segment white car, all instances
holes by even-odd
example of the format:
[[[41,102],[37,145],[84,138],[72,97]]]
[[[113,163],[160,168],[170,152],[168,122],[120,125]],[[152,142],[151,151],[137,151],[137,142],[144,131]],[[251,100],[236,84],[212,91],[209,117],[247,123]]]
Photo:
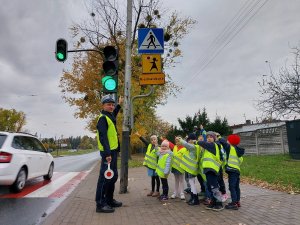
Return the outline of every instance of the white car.
[[[19,133],[3,132],[0,131],[0,185],[9,185],[12,192],[21,192],[25,185],[26,180],[38,177],[43,176],[45,180],[51,180],[53,175],[54,165],[53,157],[36,137],[32,135],[23,133]]]

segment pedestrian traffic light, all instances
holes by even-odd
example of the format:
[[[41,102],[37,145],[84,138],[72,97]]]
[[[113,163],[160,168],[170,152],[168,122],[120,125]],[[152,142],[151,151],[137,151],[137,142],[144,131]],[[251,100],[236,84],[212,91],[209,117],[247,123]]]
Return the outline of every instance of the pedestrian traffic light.
[[[113,46],[106,46],[103,51],[104,58],[103,61],[103,71],[104,75],[101,81],[102,81],[103,91],[105,93],[116,93],[118,88],[118,53],[117,49]]]
[[[56,53],[56,59],[61,62],[63,62],[67,59],[68,45],[66,40],[62,39],[58,39],[56,43],[56,50],[55,55]]]

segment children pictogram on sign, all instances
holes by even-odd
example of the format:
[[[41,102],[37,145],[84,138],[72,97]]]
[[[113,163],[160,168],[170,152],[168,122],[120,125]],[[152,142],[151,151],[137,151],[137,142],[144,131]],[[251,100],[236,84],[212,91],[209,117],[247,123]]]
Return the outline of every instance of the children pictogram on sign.
[[[151,65],[152,64],[150,70],[151,71],[153,70],[151,69],[156,69],[157,72],[158,70],[158,68],[156,63],[157,59],[154,57],[152,62],[150,60]],[[147,58],[150,59],[150,57]]]
[[[142,57],[142,73],[161,73],[162,69],[161,56],[160,54],[143,54]]]

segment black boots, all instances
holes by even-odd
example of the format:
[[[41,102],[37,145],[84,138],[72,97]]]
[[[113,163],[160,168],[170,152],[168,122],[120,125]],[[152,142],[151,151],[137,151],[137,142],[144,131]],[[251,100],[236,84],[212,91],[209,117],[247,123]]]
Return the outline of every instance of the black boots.
[[[188,205],[199,205],[199,201],[198,196],[199,195],[191,193],[191,199],[188,201]]]
[[[97,205],[96,210],[96,212],[101,213],[112,213],[116,210],[113,208],[117,207],[121,207],[122,206],[122,202],[116,201],[118,200],[113,199],[112,201],[107,204],[103,206]]]
[[[112,202],[110,202],[107,204],[111,207],[115,207],[113,208],[117,207],[121,207],[122,206],[122,202],[118,201],[114,199],[113,198]]]
[[[101,213],[112,213],[116,210],[108,205],[106,205],[101,207],[100,206],[98,207],[97,205],[96,212]]]

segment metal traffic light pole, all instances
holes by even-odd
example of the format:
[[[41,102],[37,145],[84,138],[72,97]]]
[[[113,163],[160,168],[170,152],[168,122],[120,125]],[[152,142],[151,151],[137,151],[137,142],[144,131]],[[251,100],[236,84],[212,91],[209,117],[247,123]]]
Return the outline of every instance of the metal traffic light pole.
[[[122,135],[121,158],[120,184],[120,193],[127,193],[128,179],[128,160],[129,156],[130,136],[130,107],[131,75],[131,50],[132,16],[132,0],[127,0],[127,16],[126,39],[126,46],[125,67],[125,71],[124,94],[124,106],[123,104],[124,111],[124,115]]]
[[[128,179],[128,161],[129,157],[130,135],[130,98],[131,98],[130,94],[131,88],[131,50],[132,16],[132,0],[127,0],[127,17],[126,40],[126,44],[125,67],[125,71],[124,94],[124,103],[123,108],[124,116],[122,134],[121,158],[120,184],[120,193],[127,193]],[[65,50],[65,56],[60,60],[56,54],[56,58],[61,62],[64,62],[67,57],[67,52],[95,51],[99,52],[98,50],[90,49],[68,50],[67,48],[67,44],[66,42]],[[57,46],[60,43],[56,42]],[[57,50],[55,53],[58,54]],[[67,42],[65,41],[65,40],[62,41]]]

